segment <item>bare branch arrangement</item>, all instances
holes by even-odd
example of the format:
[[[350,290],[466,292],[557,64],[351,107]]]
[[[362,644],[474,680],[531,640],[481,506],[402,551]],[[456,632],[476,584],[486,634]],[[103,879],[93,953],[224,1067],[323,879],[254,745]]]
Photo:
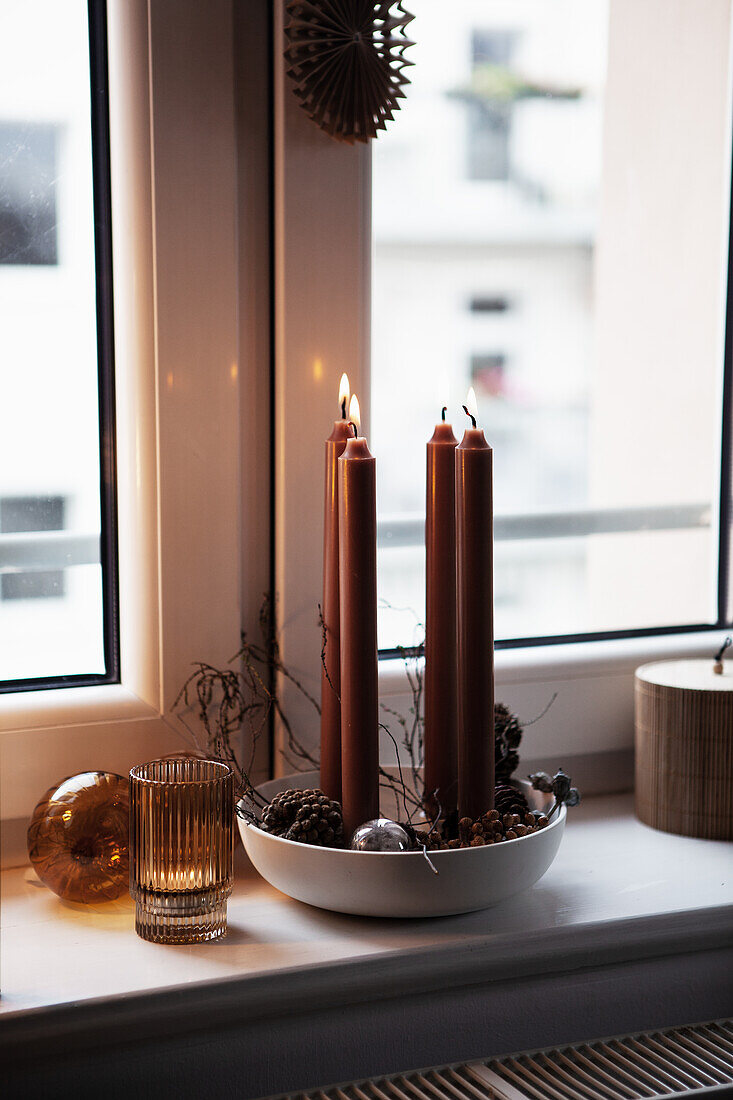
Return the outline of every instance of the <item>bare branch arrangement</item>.
[[[259,639],[253,641],[243,633],[240,648],[222,670],[206,662],[195,662],[171,709],[189,735],[196,751],[220,759],[232,767],[242,814],[257,822],[268,804],[251,780],[258,741],[266,734],[271,716],[276,716],[286,734],[282,756],[295,773],[319,768],[319,760],[297,737],[277,695],[278,678],[285,677],[320,716],[320,703],[284,663],[276,631],[273,600],[264,596],[259,615]],[[391,792],[403,809],[405,822],[410,826],[424,811],[422,768],[424,760],[423,696],[424,692],[424,641],[409,650],[400,650],[412,699],[406,714],[382,702],[383,721],[379,724],[394,746],[398,776],[380,766],[380,787]],[[497,702],[495,709],[495,749],[497,777],[507,783],[518,764],[518,750],[523,727],[506,706]],[[325,663],[325,624],[319,610],[322,637],[321,658]]]
[[[259,616],[260,639],[254,642],[243,633],[240,648],[228,662],[228,668],[219,669],[205,662],[197,662],[173,703],[172,711],[187,731],[198,751],[213,755],[231,766],[235,776],[237,795],[261,810],[267,803],[257,791],[250,779],[258,742],[267,731],[271,714],[278,717],[287,736],[283,754],[288,765],[298,772],[318,767],[318,761],[296,736],[277,696],[277,678],[281,675],[288,679],[320,714],[319,703],[283,662],[275,627],[273,602],[267,594],[263,599]],[[240,760],[245,744],[250,745],[246,760]],[[192,718],[197,719],[201,729],[194,728]]]
[[[277,694],[277,678],[285,676],[320,716],[320,703],[283,662],[276,631],[273,601],[267,594],[263,599],[259,616],[259,639],[255,641],[243,633],[240,648],[221,670],[206,662],[196,662],[173,703],[172,710],[187,732],[196,751],[211,755],[229,764],[234,772],[238,799],[251,807],[251,816],[255,819],[267,804],[252,782],[251,775],[258,742],[267,732],[271,716],[275,714],[285,732],[287,740],[281,752],[285,761],[296,773],[319,768],[319,760],[304,745],[295,733]],[[406,819],[412,819],[423,808],[420,772],[423,757],[422,714],[423,676],[420,657],[424,648],[421,644],[413,651],[402,653],[412,697],[408,718],[385,704],[382,708],[399,729],[396,737],[385,720],[380,726],[394,744],[399,779],[380,766],[380,785],[394,794],[404,807]],[[413,783],[406,783],[402,771],[403,752],[408,761]],[[322,642],[321,658],[325,661],[325,625],[319,608]],[[249,745],[247,758],[243,759],[244,745]]]

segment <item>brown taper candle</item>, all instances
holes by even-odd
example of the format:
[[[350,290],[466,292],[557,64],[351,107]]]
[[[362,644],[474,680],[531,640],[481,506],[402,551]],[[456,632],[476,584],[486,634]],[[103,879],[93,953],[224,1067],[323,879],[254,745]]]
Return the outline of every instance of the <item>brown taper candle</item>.
[[[426,804],[430,815],[453,812],[457,804],[457,713],[456,622],[455,451],[457,443],[451,425],[444,421],[446,409],[442,409],[443,421],[437,425],[427,447],[426,536],[426,599],[424,773]]]
[[[458,815],[476,818],[493,806],[494,786],[493,553],[492,476],[493,455],[482,430],[476,427],[475,397],[472,390],[467,401],[472,423],[455,452],[457,580],[458,596]]]
[[[349,395],[348,378],[343,374],[339,396],[342,412],[342,419],[335,421],[332,432],[325,444],[325,486],[322,617],[325,629],[321,681],[321,724],[320,785],[329,798],[341,801],[341,738],[340,669],[339,550],[338,491],[338,460],[353,432],[346,418]]]
[[[342,792],[344,827],[347,842],[357,826],[378,816],[379,803],[378,748],[377,598],[376,555],[376,461],[369,452],[365,438],[351,438],[339,460],[339,522]],[[358,405],[353,397],[350,419],[358,420]]]

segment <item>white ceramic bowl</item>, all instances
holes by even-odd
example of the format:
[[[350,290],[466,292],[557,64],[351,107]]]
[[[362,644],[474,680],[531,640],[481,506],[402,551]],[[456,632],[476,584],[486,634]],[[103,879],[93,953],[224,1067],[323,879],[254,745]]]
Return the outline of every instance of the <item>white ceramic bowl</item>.
[[[486,908],[527,889],[544,875],[556,856],[564,830],[566,811],[564,806],[547,827],[529,835],[495,845],[429,853],[438,874],[434,874],[422,853],[378,853],[323,848],[294,842],[269,834],[237,818],[245,850],[256,869],[269,883],[292,898],[323,909],[367,916],[415,918],[441,916]],[[278,792],[292,787],[301,789],[318,786],[318,772],[306,772],[265,783],[257,789],[269,800]],[[552,799],[523,782],[519,783],[533,809],[549,809]],[[381,812],[394,818],[396,811],[383,804]]]

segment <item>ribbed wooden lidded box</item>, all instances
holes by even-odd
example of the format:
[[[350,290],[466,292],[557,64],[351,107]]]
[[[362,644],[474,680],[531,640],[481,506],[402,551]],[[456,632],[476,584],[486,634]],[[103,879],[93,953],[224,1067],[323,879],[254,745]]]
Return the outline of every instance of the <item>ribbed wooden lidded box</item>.
[[[637,815],[642,822],[660,830],[688,836],[724,840],[733,840],[733,662],[725,661],[722,675],[714,673],[714,662],[708,659],[667,661],[645,665],[637,669],[635,680],[636,774],[635,797]]]

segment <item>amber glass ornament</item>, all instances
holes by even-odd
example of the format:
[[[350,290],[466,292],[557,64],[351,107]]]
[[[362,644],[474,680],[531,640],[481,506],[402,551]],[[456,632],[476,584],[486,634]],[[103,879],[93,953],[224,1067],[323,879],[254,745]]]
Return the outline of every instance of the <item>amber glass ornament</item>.
[[[71,901],[89,903],[116,899],[128,890],[129,882],[129,784],[126,778],[113,773],[85,772],[68,778],[48,790],[34,810],[27,834],[28,855],[40,880],[60,897]]]

